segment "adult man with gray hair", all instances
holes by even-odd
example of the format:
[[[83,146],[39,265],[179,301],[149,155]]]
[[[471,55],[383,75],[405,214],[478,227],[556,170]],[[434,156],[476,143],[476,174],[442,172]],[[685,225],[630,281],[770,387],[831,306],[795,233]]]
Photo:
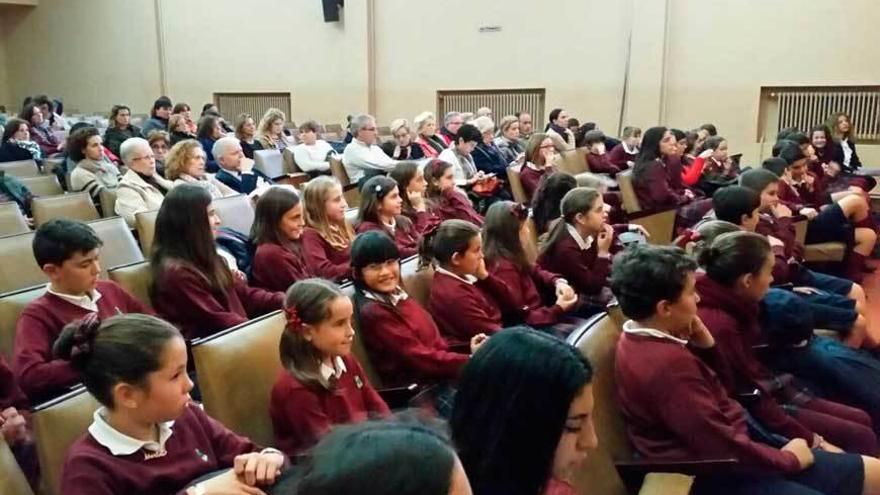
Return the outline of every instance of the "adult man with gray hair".
[[[239,140],[232,136],[226,136],[216,140],[212,148],[212,153],[219,167],[219,171],[215,174],[217,179],[239,193],[250,194],[255,190],[267,188],[272,184],[272,180],[263,173],[254,168],[254,160],[245,157]]]
[[[457,132],[464,122],[460,112],[455,111],[451,111],[446,113],[443,124],[439,134],[443,139],[447,147],[455,141]]]
[[[398,162],[388,157],[377,144],[377,131],[375,118],[367,114],[357,114],[352,119],[350,127],[354,139],[348,144],[344,150],[342,161],[350,182],[360,185],[372,176],[384,174],[392,170]]]
[[[115,212],[124,218],[129,227],[136,228],[136,213],[159,209],[167,193],[173,187],[173,183],[163,178],[156,170],[156,162],[154,153],[147,140],[137,137],[125,140],[120,146],[120,158],[128,169],[118,184]]]

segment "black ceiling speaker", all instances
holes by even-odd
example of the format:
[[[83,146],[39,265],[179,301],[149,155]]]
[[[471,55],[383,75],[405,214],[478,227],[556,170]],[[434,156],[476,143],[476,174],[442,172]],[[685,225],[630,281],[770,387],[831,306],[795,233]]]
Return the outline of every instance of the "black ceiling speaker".
[[[340,19],[340,11],[344,5],[344,0],[322,0],[323,6],[324,22],[338,22]]]

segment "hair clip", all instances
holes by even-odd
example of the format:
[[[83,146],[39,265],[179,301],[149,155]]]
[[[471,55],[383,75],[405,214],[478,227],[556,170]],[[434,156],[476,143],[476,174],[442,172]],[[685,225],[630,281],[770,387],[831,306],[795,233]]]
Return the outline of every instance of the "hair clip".
[[[678,243],[676,243],[677,246],[684,249],[688,244],[702,240],[702,236],[700,232],[696,230],[692,229],[685,229],[680,238]]]
[[[381,193],[383,189],[382,185],[381,184],[377,184],[374,189],[376,193]]]
[[[432,159],[430,163],[430,167],[431,169],[432,175],[436,175],[446,164],[447,163],[442,160],[436,159]]]
[[[298,333],[302,330],[303,324],[302,320],[299,316],[295,306],[291,306],[284,309],[287,319],[285,330],[294,333]]]
[[[512,203],[509,208],[510,213],[514,216],[520,220],[525,220],[529,218],[530,214],[530,209],[524,205],[519,203]]]

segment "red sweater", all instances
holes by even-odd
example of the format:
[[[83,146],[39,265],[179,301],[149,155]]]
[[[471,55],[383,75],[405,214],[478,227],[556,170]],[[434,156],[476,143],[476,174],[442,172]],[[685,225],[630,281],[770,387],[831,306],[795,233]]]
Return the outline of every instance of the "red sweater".
[[[63,495],[182,494],[190,482],[215,471],[231,468],[237,455],[258,451],[258,447],[248,440],[235,434],[204,413],[200,407],[191,406],[173,423],[172,432],[165,445],[166,455],[145,460],[145,451],[141,450],[133,454],[115,456],[88,433],[75,442],[68,452],[62,474],[61,486]]]
[[[437,270],[434,274],[429,301],[429,309],[444,336],[451,345],[468,345],[472,337],[480,333],[492,334],[502,329],[502,316],[501,311],[494,301],[512,299],[506,286],[491,275],[484,280],[471,284]],[[493,295],[490,299],[486,297],[486,293]]]
[[[710,364],[730,397],[757,389],[762,392],[756,402],[748,407],[750,413],[765,427],[788,438],[802,438],[812,446],[814,433],[788,415],[774,399],[771,392],[761,384],[773,379],[772,374],[759,363],[751,347],[762,342],[758,319],[759,309],[758,304],[744,300],[733,294],[730,288],[721,286],[705,275],[698,275],[697,290],[701,297],[698,314],[715,339],[717,354]]]
[[[560,240],[550,247],[538,257],[537,263],[544,269],[558,274],[569,282],[578,294],[598,295],[604,287],[608,286],[608,281],[611,271],[611,258],[599,258],[595,241],[587,250],[582,250],[573,237],[567,231]],[[611,255],[617,251],[613,248],[619,244],[616,237],[619,233],[628,229],[628,225],[615,225],[615,237],[612,241]]]
[[[540,171],[526,165],[523,165],[520,170],[520,178],[522,186],[526,195],[527,204],[531,203],[534,194],[539,187],[542,180],[556,171],[554,167],[550,166],[546,166]]]
[[[458,219],[468,221],[478,226],[482,226],[483,222],[483,217],[479,215],[463,194],[453,189],[445,191],[440,197],[429,201],[429,211],[434,215],[438,216],[440,222],[452,219]]]
[[[15,377],[6,360],[2,354],[0,354],[0,411],[10,407],[14,407],[20,410],[26,410],[29,406],[27,398],[17,384]]]
[[[684,194],[676,191],[672,186],[666,168],[666,164],[658,159],[646,164],[642,163],[637,169],[639,174],[633,177],[633,184],[641,209],[647,211],[655,211],[677,207],[691,202]]]
[[[462,367],[469,359],[469,355],[450,351],[431,315],[419,304],[411,296],[393,305],[368,299],[359,310],[359,328],[372,361],[383,382],[390,386],[404,386],[414,382],[431,382],[452,380],[458,377]]]
[[[624,148],[623,143],[620,143],[610,150],[607,155],[609,162],[620,170],[624,170],[631,167],[628,162],[632,162],[634,164],[638,156],[638,153],[628,153]]]
[[[80,376],[70,365],[69,361],[54,358],[52,347],[66,324],[83,318],[91,312],[48,292],[26,305],[17,323],[14,347],[13,367],[20,387],[26,394],[33,405],[66,392],[68,387],[80,382]],[[102,295],[97,301],[99,319],[104,319],[121,313],[143,313],[152,314],[152,311],[144,306],[113,281],[99,280],[95,289]]]
[[[730,398],[711,368],[690,352],[688,348],[674,341],[624,333],[616,344],[615,375],[619,401],[626,421],[628,435],[636,450],[648,461],[679,461],[736,458],[744,465],[773,473],[794,473],[800,470],[796,455],[753,441],[749,438],[745,413],[740,404]]]
[[[423,235],[427,232],[433,231],[440,223],[442,221],[436,211],[426,211],[420,212],[413,211],[403,213],[414,225],[416,231],[419,235]]]
[[[172,263],[165,267],[160,276],[155,280],[153,300],[156,309],[162,317],[176,325],[187,340],[208,336],[225,329],[245,322],[250,319],[281,308],[284,296],[283,292],[273,292],[251,287],[245,282],[233,276],[234,284],[223,293],[218,293],[210,287],[206,278],[194,268],[180,263]]]
[[[790,217],[781,218],[777,219],[770,214],[761,214],[755,232],[767,236],[773,236],[784,243],[783,247],[774,247],[773,250],[775,259],[772,274],[774,279],[773,283],[777,285],[789,283],[797,273],[803,254],[803,246],[797,242],[793,224]]]
[[[343,250],[339,250],[330,245],[316,230],[306,227],[303,232],[301,239],[304,259],[314,275],[336,281],[351,278],[350,255],[350,245]]]
[[[301,253],[284,246],[272,243],[264,243],[257,247],[252,263],[252,273],[253,285],[268,290],[285,292],[294,282],[310,277],[311,275]]]
[[[547,271],[536,265],[531,265],[529,272],[524,272],[511,261],[502,257],[487,264],[490,273],[495,279],[507,286],[506,292],[510,297],[498,301],[491,293],[486,293],[487,298],[494,299],[498,306],[505,309],[505,313],[520,323],[524,323],[531,326],[542,327],[556,324],[565,313],[559,305],[545,306],[539,292],[539,285],[542,290],[553,292],[555,288],[555,281],[561,277],[557,274]]]
[[[286,370],[280,373],[271,392],[269,411],[272,420],[276,446],[289,456],[297,455],[317,442],[333,425],[365,421],[371,415],[385,416],[391,413],[389,408],[369,383],[360,365],[353,356],[344,356],[343,360],[346,370],[339,379],[334,390],[308,388]]]
[[[696,185],[701,177],[705,164],[705,158],[701,157],[696,157],[691,165],[683,168],[681,178],[685,186],[691,187]]]
[[[607,154],[598,155],[590,152],[586,153],[586,162],[589,171],[593,173],[603,173],[615,176],[622,168],[611,162],[609,155]]]
[[[396,219],[396,226],[393,234],[382,224],[369,221],[364,221],[360,223],[356,229],[357,233],[361,233],[374,230],[384,232],[393,239],[400,253],[401,258],[406,258],[418,253],[419,246],[421,239],[421,234],[417,231],[416,227],[408,218],[401,216]]]

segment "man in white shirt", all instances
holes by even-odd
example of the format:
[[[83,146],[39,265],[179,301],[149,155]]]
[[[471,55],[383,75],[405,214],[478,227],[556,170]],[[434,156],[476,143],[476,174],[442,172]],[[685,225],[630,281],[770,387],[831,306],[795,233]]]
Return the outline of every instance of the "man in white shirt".
[[[398,162],[388,157],[377,144],[377,135],[376,122],[373,116],[365,114],[359,114],[352,118],[350,127],[354,138],[346,147],[343,154],[343,164],[351,183],[358,184],[375,175],[386,173],[392,170]]]
[[[323,173],[329,173],[330,169],[329,157],[336,154],[332,147],[324,140],[318,138],[318,125],[313,121],[307,121],[299,126],[299,137],[303,142],[293,147],[292,151],[297,168],[310,175],[317,175]]]

